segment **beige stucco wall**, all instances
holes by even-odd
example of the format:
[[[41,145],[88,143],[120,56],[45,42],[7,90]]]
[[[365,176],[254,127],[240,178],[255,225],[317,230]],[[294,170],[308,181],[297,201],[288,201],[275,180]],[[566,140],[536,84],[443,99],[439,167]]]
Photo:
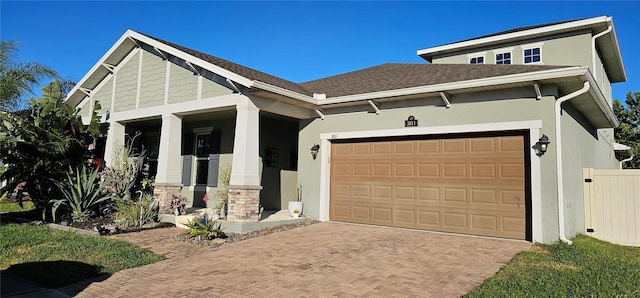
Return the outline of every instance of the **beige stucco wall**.
[[[586,66],[591,66],[592,62],[591,55],[591,32],[583,31],[574,33],[558,35],[542,38],[532,39],[515,43],[506,43],[488,47],[480,47],[476,49],[459,52],[442,56],[435,56],[431,63],[450,64],[469,64],[469,59],[468,55],[475,53],[486,52],[485,59],[485,64],[495,64],[495,54],[504,52],[506,48],[512,52],[512,64],[524,64],[523,51],[529,44],[541,43],[542,57],[542,64],[547,65]]]
[[[553,107],[556,91],[552,86],[546,86],[543,90],[544,97],[540,100],[536,100],[533,88],[525,88],[451,96],[451,108],[445,109],[440,98],[420,99],[380,104],[381,113],[377,116],[368,105],[340,109],[341,114],[333,114],[331,109],[326,110],[325,120],[316,119],[301,121],[300,127],[298,184],[303,185],[303,199],[307,216],[318,220],[320,209],[320,186],[321,168],[320,159],[312,160],[308,149],[314,144],[320,143],[320,133],[330,133],[403,128],[405,120],[411,115],[418,119],[420,127],[434,127],[536,120],[543,121],[539,134],[546,134],[553,141],[555,137],[554,128]],[[551,242],[558,239],[555,164],[555,152],[551,150],[540,159],[541,184],[542,230],[545,242]],[[538,140],[531,140],[531,146]],[[534,155],[530,158],[540,158]]]
[[[565,223],[566,235],[569,239],[579,233],[584,233],[584,224],[583,185],[582,168],[614,169],[618,167],[618,163],[615,157],[613,149],[612,129],[594,129],[582,115],[569,103],[563,103],[563,113],[561,117],[562,138],[563,179],[564,189],[565,213]]]

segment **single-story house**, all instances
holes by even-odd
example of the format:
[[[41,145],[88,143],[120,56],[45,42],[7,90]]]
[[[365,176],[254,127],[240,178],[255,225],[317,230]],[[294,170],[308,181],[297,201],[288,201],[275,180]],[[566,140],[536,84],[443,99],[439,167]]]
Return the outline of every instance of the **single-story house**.
[[[230,167],[228,221],[257,222],[259,205],[267,209],[285,209],[301,188],[304,216],[321,221],[339,221],[548,242],[567,238],[584,231],[582,168],[618,168],[613,130],[618,124],[612,109],[611,84],[627,80],[612,19],[605,16],[520,28],[416,51],[427,63],[408,64],[390,63],[302,83],[297,83],[132,30],[127,30],[71,91],[66,102],[79,108],[85,118],[95,109],[109,129],[104,144],[106,166],[113,159],[114,149],[129,136],[140,133],[139,144],[149,152],[147,164],[155,179],[155,191],[164,213],[172,213],[169,203],[172,193],[187,196],[190,206],[213,207],[214,200],[203,201],[205,192],[211,198],[223,183],[218,173]]]

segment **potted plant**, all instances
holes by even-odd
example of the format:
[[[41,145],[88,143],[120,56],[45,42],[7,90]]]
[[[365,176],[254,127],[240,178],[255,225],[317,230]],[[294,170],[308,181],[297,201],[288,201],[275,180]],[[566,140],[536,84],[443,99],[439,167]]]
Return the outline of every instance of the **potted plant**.
[[[289,201],[288,203],[288,207],[289,215],[294,218],[294,210],[298,210],[298,216],[302,213],[303,209],[302,194],[302,187],[301,185],[297,188],[296,193],[296,201]]]

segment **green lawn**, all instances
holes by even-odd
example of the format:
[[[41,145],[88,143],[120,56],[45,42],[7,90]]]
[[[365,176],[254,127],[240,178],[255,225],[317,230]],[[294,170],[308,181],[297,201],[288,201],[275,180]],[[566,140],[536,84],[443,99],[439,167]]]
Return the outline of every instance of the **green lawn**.
[[[46,226],[38,226],[31,224],[3,223],[0,227],[0,270],[14,270],[24,275],[37,284],[50,288],[57,287],[104,274],[110,274],[121,270],[140,266],[164,260],[164,256],[155,254],[150,251],[120,240],[79,234],[71,232],[52,229]]]
[[[27,201],[23,202],[23,207],[25,208],[21,208],[18,203],[5,203],[0,201],[0,213],[14,212],[27,211],[32,209],[33,208],[33,204],[31,201]]]
[[[531,250],[520,253],[507,265],[500,270],[497,275],[485,281],[480,287],[469,293],[467,297],[640,297],[640,248],[619,246],[579,234],[573,241],[573,245],[558,243],[549,245],[537,244]]]

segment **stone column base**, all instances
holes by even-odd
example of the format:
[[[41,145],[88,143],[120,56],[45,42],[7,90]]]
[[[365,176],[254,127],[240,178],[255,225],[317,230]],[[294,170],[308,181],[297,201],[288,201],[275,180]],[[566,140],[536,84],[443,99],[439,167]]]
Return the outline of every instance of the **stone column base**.
[[[260,197],[260,192],[263,186],[255,185],[228,185],[228,208],[227,221],[232,222],[259,222],[259,213],[258,209]]]
[[[181,196],[181,192],[182,184],[164,183],[156,183],[154,186],[154,197],[158,200],[159,204],[159,214],[174,214],[174,210],[172,210],[171,202],[173,195]]]

